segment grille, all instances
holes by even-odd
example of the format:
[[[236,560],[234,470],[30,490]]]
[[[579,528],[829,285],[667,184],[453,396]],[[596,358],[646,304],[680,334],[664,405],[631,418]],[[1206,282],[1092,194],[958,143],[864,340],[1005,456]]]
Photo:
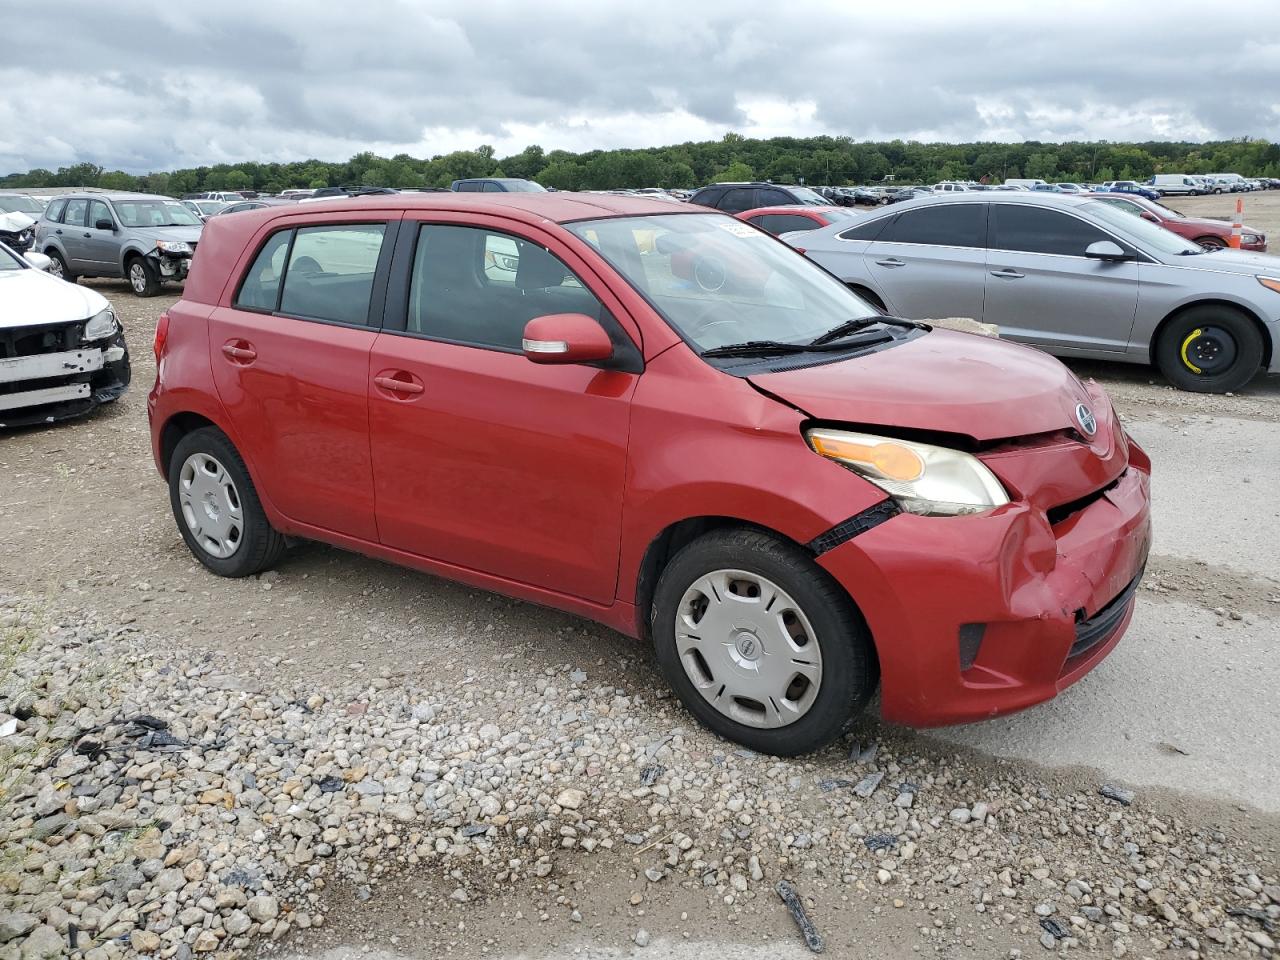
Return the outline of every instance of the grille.
[[[1076,500],[1051,508],[1046,512],[1047,518],[1051,526],[1056,526],[1103,498],[1107,493],[1118,485],[1127,473],[1127,470],[1110,483]]]
[[[81,325],[77,323],[29,326],[4,329],[0,329],[0,359],[30,356],[74,350],[80,345],[81,335]]]
[[[1141,569],[1131,582],[1113,599],[1092,617],[1086,619],[1081,615],[1076,624],[1076,638],[1068,655],[1068,659],[1078,657],[1111,637],[1129,609],[1144,573]]]

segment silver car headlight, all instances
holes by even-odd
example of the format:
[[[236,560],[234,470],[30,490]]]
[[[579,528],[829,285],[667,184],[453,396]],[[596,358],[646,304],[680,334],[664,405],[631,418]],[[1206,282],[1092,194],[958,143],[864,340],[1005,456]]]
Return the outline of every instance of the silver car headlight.
[[[832,429],[809,429],[804,436],[814,451],[847,467],[888,493],[904,511],[927,516],[954,516],[983,512],[1010,502],[1009,496],[993,473],[977,458],[961,451],[915,442]]]
[[[182,241],[157,241],[156,245],[157,249],[164,253],[171,254],[190,254],[192,251],[189,243]]]
[[[86,323],[84,331],[84,339],[90,341],[104,339],[116,333],[119,327],[116,317],[110,306],[95,315]]]

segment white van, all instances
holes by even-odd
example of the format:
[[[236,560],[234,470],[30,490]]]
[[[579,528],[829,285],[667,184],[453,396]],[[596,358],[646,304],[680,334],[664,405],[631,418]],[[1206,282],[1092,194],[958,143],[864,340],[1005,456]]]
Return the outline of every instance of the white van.
[[[1147,179],[1146,185],[1157,191],[1162,196],[1185,195],[1195,195],[1201,193],[1203,189],[1199,182],[1185,174],[1159,174]]]
[[[1037,186],[1046,184],[1046,181],[1042,179],[1018,179],[1006,179],[1003,183],[1007,186],[1021,187],[1030,190],[1035,190]]]

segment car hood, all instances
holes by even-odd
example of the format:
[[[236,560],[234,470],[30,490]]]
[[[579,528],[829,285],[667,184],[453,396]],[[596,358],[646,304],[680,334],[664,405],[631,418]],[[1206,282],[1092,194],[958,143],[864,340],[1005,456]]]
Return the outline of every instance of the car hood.
[[[1078,404],[1097,407],[1083,385],[1060,361],[1036,350],[993,338],[937,329],[890,348],[838,362],[748,377],[750,383],[818,419],[860,425],[959,434],[983,442],[1079,428],[1075,413]],[[1094,410],[1101,422],[1106,411]]]
[[[16,233],[24,231],[36,222],[29,214],[21,212],[12,212],[10,213],[0,213],[0,231],[12,232]]]
[[[1168,265],[1252,276],[1265,275],[1273,277],[1280,277],[1280,257],[1269,254],[1238,250],[1228,248],[1191,256],[1174,255],[1162,257],[1162,261]]]
[[[36,269],[0,272],[0,328],[4,329],[35,325],[82,321],[88,319],[108,306],[108,301],[94,290],[68,283]]]
[[[129,228],[127,233],[134,238],[148,240],[184,241],[190,243],[195,243],[199,241],[203,229],[199,226],[172,226],[165,227]]]

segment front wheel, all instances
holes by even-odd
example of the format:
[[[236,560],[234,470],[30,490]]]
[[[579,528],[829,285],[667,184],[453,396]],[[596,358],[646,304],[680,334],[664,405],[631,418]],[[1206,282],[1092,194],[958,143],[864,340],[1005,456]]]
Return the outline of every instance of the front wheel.
[[[656,588],[651,614],[656,656],[667,679],[690,712],[714,732],[757,751],[792,757],[821,748],[847,731],[873,694],[878,678],[878,667],[868,630],[854,604],[830,575],[794,545],[762,531],[736,529],[710,532],[682,548],[663,571]]]
[[[1227,246],[1226,242],[1220,237],[1213,235],[1206,235],[1193,241],[1205,249],[1221,249]]]
[[[135,294],[140,297],[152,297],[158,294],[160,287],[160,280],[155,269],[145,258],[137,257],[130,261],[127,270],[127,276],[130,286]]]
[[[76,276],[69,269],[63,256],[55,249],[51,248],[46,254],[50,259],[51,263],[47,273],[53,276],[70,283],[76,283]]]
[[[172,511],[184,541],[198,560],[216,574],[226,577],[243,577],[268,569],[277,562],[285,547],[284,537],[271,527],[243,460],[230,440],[216,427],[205,427],[189,433],[179,441],[170,460],[168,474]]]
[[[1260,368],[1264,351],[1262,335],[1249,317],[1229,307],[1206,305],[1188,309],[1171,321],[1162,332],[1155,350],[1155,360],[1160,370],[1173,385],[1188,392],[1221,393],[1236,390],[1248,383]]]

